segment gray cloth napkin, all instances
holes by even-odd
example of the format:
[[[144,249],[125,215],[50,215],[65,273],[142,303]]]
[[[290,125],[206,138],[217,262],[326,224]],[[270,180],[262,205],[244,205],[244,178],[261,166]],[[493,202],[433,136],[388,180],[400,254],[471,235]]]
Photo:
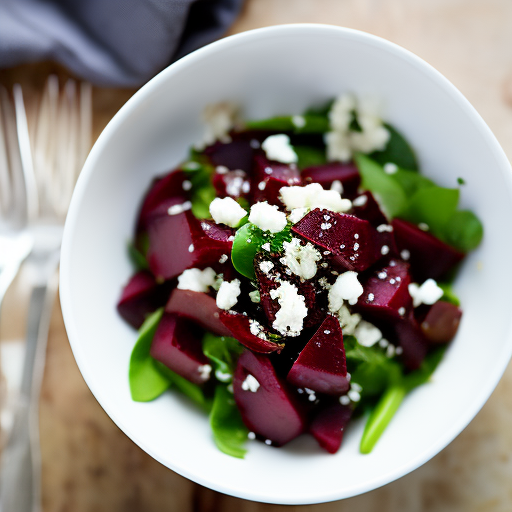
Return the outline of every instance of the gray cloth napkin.
[[[53,60],[61,63],[80,77],[102,86],[137,86],[145,82],[173,61],[221,36],[235,19],[244,0],[0,0],[0,68],[10,67],[21,63],[42,60]]]

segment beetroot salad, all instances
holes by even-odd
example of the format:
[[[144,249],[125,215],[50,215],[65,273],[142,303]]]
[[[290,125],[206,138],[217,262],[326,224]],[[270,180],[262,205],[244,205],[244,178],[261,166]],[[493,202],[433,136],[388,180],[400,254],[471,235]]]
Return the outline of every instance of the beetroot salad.
[[[152,182],[140,208],[133,241],[128,248],[136,270],[123,290],[117,307],[121,316],[140,332],[130,360],[129,378],[132,396],[135,401],[151,401],[170,388],[187,396],[208,413],[216,446],[228,455],[244,457],[248,439],[256,439],[278,448],[302,434],[311,434],[325,451],[335,453],[340,447],[344,430],[352,418],[365,415],[366,425],[360,446],[361,453],[370,453],[408,392],[428,381],[458,328],[462,312],[450,285],[465,254],[480,244],[484,229],[473,212],[457,208],[464,181],[461,177],[451,188],[441,187],[419,173],[417,156],[403,135],[380,118],[375,104],[346,94],[327,104],[296,115],[241,122],[233,105],[225,103],[209,106],[204,112],[206,131],[203,142],[192,148],[186,162]]]

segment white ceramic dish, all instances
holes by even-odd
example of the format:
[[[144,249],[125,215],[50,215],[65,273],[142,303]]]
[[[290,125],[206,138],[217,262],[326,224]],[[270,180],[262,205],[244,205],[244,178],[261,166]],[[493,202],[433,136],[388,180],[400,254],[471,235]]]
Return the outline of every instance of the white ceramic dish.
[[[251,31],[218,41],[178,61],[149,82],[121,109],[97,141],[80,176],[67,218],[62,251],[61,276],[61,302],[70,342],[83,377],[106,412],[129,437],[158,461],[184,476],[217,491],[252,500],[284,504],[317,503],[354,496],[393,481],[425,463],[458,435],[483,405],[499,381],[512,352],[512,275],[509,262],[512,249],[509,221],[512,217],[512,185],[510,165],[494,136],[467,100],[441,75],[418,57],[387,41],[357,31],[321,25],[289,25]],[[445,186],[454,186],[459,175],[468,182],[462,189],[462,203],[480,215],[486,230],[483,245],[467,258],[455,287],[465,309],[460,331],[431,382],[411,393],[371,455],[362,455],[357,451],[363,425],[357,422],[346,433],[342,449],[334,457],[318,449],[314,440],[303,436],[280,450],[252,441],[245,461],[221,454],[213,444],[206,416],[172,391],[151,403],[134,403],[130,397],[127,375],[129,357],[136,335],[116,314],[115,307],[121,288],[132,271],[125,252],[139,203],[152,177],[168,170],[184,158],[188,147],[202,136],[200,113],[205,105],[225,99],[241,104],[248,119],[302,111],[305,107],[347,91],[383,98],[383,117],[401,129],[417,150],[423,172]]]

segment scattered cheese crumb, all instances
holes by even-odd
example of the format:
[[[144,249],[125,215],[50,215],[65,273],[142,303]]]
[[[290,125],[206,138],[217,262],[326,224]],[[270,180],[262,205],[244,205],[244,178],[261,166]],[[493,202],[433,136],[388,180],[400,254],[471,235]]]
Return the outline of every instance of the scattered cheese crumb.
[[[344,190],[342,182],[339,180],[334,180],[331,185],[330,190],[332,190],[342,195]]]
[[[299,128],[303,128],[306,124],[306,121],[304,117],[305,116],[296,115],[292,117],[292,122],[295,127],[301,129]]]
[[[283,247],[285,251],[285,255],[282,262],[295,274],[304,279],[310,279],[315,276],[317,269],[316,262],[321,259],[321,253],[309,242],[304,246],[301,245],[301,241],[297,238],[292,238],[291,242],[284,242]]]
[[[261,261],[259,265],[260,270],[265,274],[268,274],[273,267],[274,267],[274,263],[270,261]]]
[[[383,169],[386,174],[394,174],[398,171],[398,167],[396,164],[389,162],[383,166]]]
[[[216,304],[220,309],[229,310],[238,302],[238,297],[241,293],[240,284],[240,280],[235,279],[230,282],[226,281],[222,282],[218,291],[216,299]]]
[[[351,401],[350,399],[347,395],[343,395],[339,397],[339,401],[341,405],[345,405],[345,406],[349,405]]]
[[[203,118],[206,128],[202,143],[197,145],[197,149],[202,149],[218,140],[222,142],[230,142],[229,132],[234,127],[237,109],[233,104],[226,102],[221,102],[215,104],[207,105],[203,111]]]
[[[262,245],[262,249],[263,249],[268,252],[270,252],[271,248],[270,244],[271,243],[267,242],[266,243]]]
[[[198,371],[200,375],[201,380],[205,381],[209,379],[212,369],[212,368],[209,364],[205,364],[198,367]]]
[[[367,202],[368,198],[366,195],[361,195],[354,199],[353,204],[353,206],[360,207],[364,206]]]
[[[359,402],[361,398],[361,396],[359,392],[354,389],[352,389],[348,391],[347,395],[349,399],[353,402]]]
[[[294,208],[288,216],[288,220],[293,224],[297,223],[298,222],[308,213],[309,209],[307,208]]]
[[[347,271],[340,275],[339,275],[329,291],[328,297],[329,303],[329,310],[334,313],[337,313],[341,308],[345,299],[352,305],[356,304],[357,300],[363,293],[363,288],[357,278],[358,274],[353,271]]]
[[[202,270],[195,268],[185,270],[178,278],[178,282],[177,289],[189,290],[199,292],[208,292],[210,287],[215,284],[216,276],[215,272],[212,268],[208,267]]]
[[[254,303],[260,303],[261,299],[259,290],[254,290],[248,293],[251,301]]]
[[[223,264],[228,260],[228,256],[227,254],[223,254],[219,259],[219,263],[222,264]]]
[[[247,212],[231,197],[224,198],[216,198],[210,203],[209,210],[215,223],[222,223],[232,227],[237,227],[243,217],[247,216]]]
[[[252,205],[250,210],[249,221],[264,231],[269,231],[272,233],[276,233],[281,231],[286,227],[287,221],[286,214],[279,211],[277,205],[270,205],[265,201],[263,202],[259,202]]]
[[[406,261],[409,260],[410,256],[410,251],[406,249],[403,249],[400,254],[402,259]]]
[[[359,344],[366,347],[370,347],[374,345],[382,339],[382,332],[375,326],[369,322],[361,320],[355,330],[354,335],[359,343]]]
[[[187,180],[185,180],[182,182],[182,186],[183,190],[187,191],[191,190],[192,186],[192,185],[191,181]]]
[[[381,248],[381,253],[382,255],[386,255],[388,254],[390,249],[389,250],[389,246],[385,245],[384,244]]]
[[[222,372],[221,370],[216,370],[215,373],[215,377],[221,382],[228,382],[232,380],[232,375],[229,373]]]
[[[298,157],[290,143],[290,138],[285,134],[275,134],[277,135],[272,135],[266,138],[261,145],[262,148],[265,152],[268,159],[271,160],[289,164],[292,163],[297,163]]]
[[[306,208],[310,209],[319,208],[330,210],[336,212],[346,212],[353,206],[350,200],[341,198],[340,194],[333,190],[324,190],[320,184],[316,183],[312,183],[303,187],[299,186],[281,187],[280,194],[283,202],[289,211],[300,208],[301,209]]]
[[[276,314],[273,324],[273,328],[284,335],[291,336],[298,336],[302,330],[303,326],[303,321],[307,314],[308,310],[305,304],[305,298],[299,294],[296,286],[284,280],[278,288],[270,291],[270,295],[273,300],[277,299],[280,307]]]
[[[264,330],[262,325],[257,321],[250,318],[249,322],[249,326],[251,334],[265,340],[267,339],[267,337]]]
[[[183,203],[174,205],[168,208],[168,215],[171,215],[170,216],[179,214],[191,209],[192,205],[190,201],[186,201]]]
[[[431,279],[427,279],[421,286],[415,283],[410,283],[408,289],[410,294],[413,300],[413,306],[417,307],[422,304],[431,305],[438,301],[442,297],[444,293],[442,289],[438,286],[435,280]]]
[[[386,224],[382,224],[377,227],[377,231],[381,233],[384,232],[393,232],[393,227],[390,225]]]
[[[252,375],[248,374],[244,381],[243,381],[241,386],[243,391],[250,391],[256,393],[260,386],[260,384],[256,378]]]
[[[425,222],[420,222],[418,225],[419,229],[423,230],[424,231],[428,231],[429,229],[429,228],[428,224],[424,223]]]
[[[249,432],[248,435],[248,439],[252,440],[256,439],[256,434],[253,432]]]
[[[188,250],[191,254],[194,250],[194,245],[192,244],[190,244]]]

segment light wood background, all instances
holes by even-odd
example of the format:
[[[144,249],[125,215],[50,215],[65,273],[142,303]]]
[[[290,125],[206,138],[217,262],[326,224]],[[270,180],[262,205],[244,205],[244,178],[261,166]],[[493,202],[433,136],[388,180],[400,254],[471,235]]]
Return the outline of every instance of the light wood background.
[[[510,366],[491,398],[468,428],[448,447],[424,466],[402,479],[365,495],[343,501],[314,506],[286,507],[259,504],[225,496],[203,488],[175,474],[150,458],[120,432],[97,403],[82,379],[70,350],[59,307],[56,302],[53,313],[40,409],[40,423],[43,470],[43,512],[219,512],[281,512],[298,509],[311,512],[511,512],[512,505],[512,370]],[[248,0],[230,34],[268,25],[299,22],[329,23],[359,29],[384,37],[409,49],[430,63],[455,84],[477,109],[492,129],[508,155],[512,159],[512,0]],[[53,64],[46,63],[0,71],[0,83],[9,86],[18,80],[27,92],[41,87],[47,74],[52,71],[65,76],[65,71]],[[112,116],[135,91],[131,90],[95,89],[94,94],[94,131],[96,137]],[[12,320],[19,312],[15,286],[2,314],[2,334],[7,336],[19,328]]]

